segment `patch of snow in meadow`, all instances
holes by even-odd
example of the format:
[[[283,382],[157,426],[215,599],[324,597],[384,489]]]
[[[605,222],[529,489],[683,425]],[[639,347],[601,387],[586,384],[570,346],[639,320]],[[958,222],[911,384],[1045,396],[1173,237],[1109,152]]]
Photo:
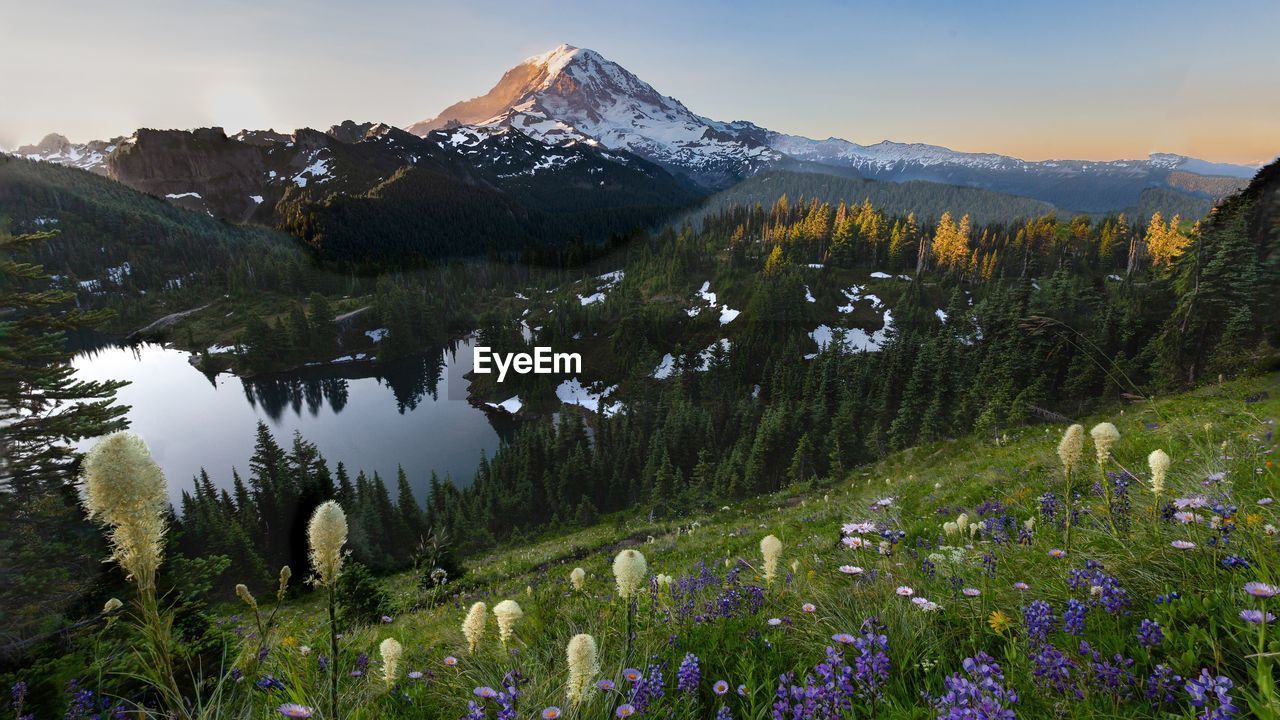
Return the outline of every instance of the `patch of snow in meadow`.
[[[193,197],[198,199],[202,199],[202,196],[196,192],[188,192],[184,193],[174,193],[166,194],[165,198],[172,199],[180,199],[189,197]]]
[[[260,195],[251,195],[250,198],[255,204],[262,204],[264,201],[264,197]]]
[[[935,314],[941,322],[945,324],[947,320],[947,313],[941,309],[935,310]]]
[[[845,351],[850,352],[862,351],[867,352],[878,351],[886,340],[889,332],[893,329],[892,310],[886,310],[883,317],[883,327],[871,334],[860,328],[844,329],[834,329],[824,324],[820,325],[808,335],[818,344],[818,352],[826,351],[836,339],[838,333],[842,334],[842,340],[841,344]],[[806,360],[816,357],[815,353],[806,356]]]
[[[581,384],[581,382],[575,377],[564,381],[556,389],[556,394],[559,400],[565,404],[577,405],[608,417],[623,411],[621,402],[601,404],[607,396],[617,389],[617,385],[610,386],[599,391],[593,392]]]
[[[733,321],[740,315],[741,311],[736,309],[729,308],[726,304],[721,307],[720,321],[720,325],[725,325]]]
[[[364,334],[370,338],[375,343],[381,342],[387,335],[389,331],[387,328],[377,328],[377,329],[366,331]]]
[[[515,414],[522,408],[522,404],[518,395],[499,403],[484,403],[489,407],[502,410],[510,414]]]
[[[810,289],[808,285],[805,285],[805,298],[807,302],[814,303],[817,301],[812,294]]]
[[[118,285],[122,283],[124,278],[131,274],[131,264],[127,261],[118,266],[107,268],[107,274],[110,281]]]
[[[206,352],[210,354],[222,354],[235,353],[239,352],[239,345],[228,345],[214,344],[207,348]]]
[[[665,379],[673,374],[674,370],[674,357],[671,353],[667,353],[663,357],[658,365],[652,374],[652,377],[659,380]]]

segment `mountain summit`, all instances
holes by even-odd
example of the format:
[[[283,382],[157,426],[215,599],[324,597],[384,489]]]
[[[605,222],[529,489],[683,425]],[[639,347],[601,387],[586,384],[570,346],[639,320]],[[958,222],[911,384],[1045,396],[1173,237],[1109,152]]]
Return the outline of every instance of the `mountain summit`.
[[[1153,187],[1204,187],[1204,182],[1184,180],[1185,174],[1218,176],[1211,186],[1228,191],[1236,188],[1256,170],[1248,167],[1209,163],[1177,155],[1155,154],[1144,160],[1031,162],[1000,154],[959,152],[936,145],[885,141],[867,146],[836,138],[818,140],[777,132],[743,121],[726,123],[701,116],[597,52],[564,44],[546,53],[529,58],[506,72],[488,94],[447,107],[438,117],[411,125],[407,130],[422,137],[434,130],[459,126],[512,128],[552,146],[571,141],[592,143],[614,150],[628,150],[708,189],[719,189],[760,171],[770,169],[805,169],[895,181],[922,180],[988,188],[1043,200],[1076,211],[1105,212],[1135,204],[1143,190]]]
[[[594,51],[563,44],[549,52],[529,58],[508,71],[486,95],[451,105],[435,118],[410,125],[409,132],[424,136],[433,130],[462,125],[508,126],[551,145],[571,140],[598,143],[609,149],[626,150],[656,162],[679,175],[688,175],[702,185],[723,186],[783,159],[783,155],[749,138],[728,130],[728,126],[697,115],[676,99],[664,95],[626,69]]]

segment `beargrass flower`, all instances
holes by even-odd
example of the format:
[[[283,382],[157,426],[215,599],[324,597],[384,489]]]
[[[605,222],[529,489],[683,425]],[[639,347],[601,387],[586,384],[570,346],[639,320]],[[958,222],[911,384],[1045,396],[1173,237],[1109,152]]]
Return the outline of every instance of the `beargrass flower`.
[[[1158,496],[1163,492],[1164,486],[1164,482],[1171,464],[1171,458],[1163,449],[1156,449],[1149,454],[1148,459],[1148,463],[1152,474],[1151,487],[1154,494]]]
[[[113,597],[106,601],[104,604],[102,612],[105,616],[111,614],[119,610],[123,605],[122,601]]]
[[[486,624],[487,605],[479,600],[471,606],[462,626],[462,632],[468,644],[469,653],[474,655],[483,636]]]
[[[632,597],[647,583],[647,562],[643,554],[633,549],[625,549],[618,553],[613,562],[613,572],[615,576],[618,595],[624,599]]]
[[[570,576],[571,585],[575,591],[580,591],[584,588],[586,574],[584,569],[580,567],[576,567],[571,571]],[[559,708],[547,708],[550,710],[552,709],[558,712]]]
[[[593,681],[599,670],[596,641],[593,636],[586,634],[577,634],[569,642],[566,649],[566,656],[569,669],[566,696],[571,705],[577,706],[588,696],[593,686]]]
[[[168,499],[165,478],[142,439],[126,431],[109,434],[85,455],[81,472],[81,500],[89,518],[109,527],[108,537],[113,559],[123,568],[141,591],[149,591],[155,588],[155,576],[163,555],[163,540],[167,527]]]
[[[781,541],[775,536],[771,534],[760,540],[760,549],[763,559],[763,576],[766,584],[770,584],[776,578],[778,562],[781,556],[783,547]]]
[[[344,510],[334,501],[327,501],[316,508],[311,517],[308,526],[308,537],[311,562],[315,571],[315,583],[330,588],[335,587],[339,577],[343,560],[342,546],[347,542],[348,526]]]
[[[516,622],[524,615],[522,609],[516,601],[508,599],[500,602],[493,609],[499,629],[500,640],[505,647],[513,636]]]
[[[1064,469],[1068,473],[1072,472],[1082,457],[1084,441],[1084,430],[1082,425],[1074,424],[1066,429],[1058,447],[1058,454]]]
[[[1090,433],[1095,446],[1097,461],[1101,464],[1107,462],[1111,456],[1111,448],[1120,440],[1120,435],[1117,429],[1112,423],[1103,422],[1094,426]]]
[[[398,678],[398,666],[403,653],[403,649],[400,643],[393,638],[386,638],[380,643],[379,650],[382,659],[384,680],[388,687],[392,686]]]
[[[256,610],[258,606],[257,602],[245,584],[237,584],[235,587],[235,594],[249,607]]]

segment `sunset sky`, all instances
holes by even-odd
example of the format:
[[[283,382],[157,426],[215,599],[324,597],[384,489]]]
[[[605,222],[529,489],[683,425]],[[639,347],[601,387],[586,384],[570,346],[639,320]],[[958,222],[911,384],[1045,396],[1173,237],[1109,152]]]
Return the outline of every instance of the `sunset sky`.
[[[1031,2],[670,2],[498,1],[478,3],[221,0],[215,3],[6,0],[0,8],[0,98],[0,146],[8,148],[58,131],[76,142],[127,134],[137,127],[322,128],[348,118],[404,125],[432,116],[454,101],[482,94],[518,61],[564,42],[597,50],[702,115],[722,120],[748,119],[771,129],[818,138],[835,136],[866,144],[886,139],[939,144],[959,150],[1000,152],[1027,158],[1141,158],[1154,151],[1180,153],[1217,161],[1259,163],[1280,154],[1280,61],[1273,48],[1280,31],[1280,3],[1274,1],[1064,2],[1059,10]]]

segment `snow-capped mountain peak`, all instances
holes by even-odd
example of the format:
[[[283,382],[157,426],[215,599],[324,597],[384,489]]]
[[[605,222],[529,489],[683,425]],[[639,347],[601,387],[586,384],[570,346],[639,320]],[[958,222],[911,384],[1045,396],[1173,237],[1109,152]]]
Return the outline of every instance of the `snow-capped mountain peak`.
[[[409,126],[409,131],[422,136],[435,129],[464,125],[509,126],[551,145],[570,140],[595,141],[608,148],[636,153],[681,174],[689,174],[710,185],[741,177],[782,156],[774,150],[723,131],[723,125],[694,114],[678,100],[662,94],[628,70],[594,51],[565,44],[541,55],[531,57],[505,73],[499,83],[485,95],[447,107],[438,117]]]

